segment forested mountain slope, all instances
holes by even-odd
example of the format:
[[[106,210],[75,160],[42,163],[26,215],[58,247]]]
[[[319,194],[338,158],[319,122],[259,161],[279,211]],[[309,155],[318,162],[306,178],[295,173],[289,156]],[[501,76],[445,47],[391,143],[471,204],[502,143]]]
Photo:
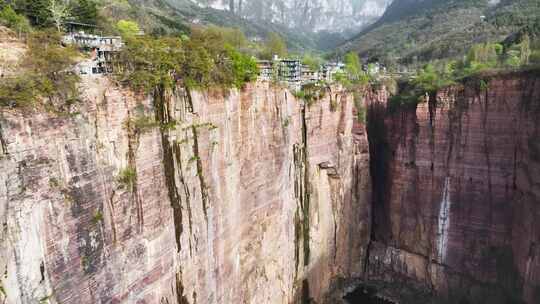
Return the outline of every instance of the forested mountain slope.
[[[344,50],[354,50],[366,56],[383,58],[389,61],[397,61],[408,64],[436,59],[461,56],[475,43],[490,41],[502,41],[509,35],[526,26],[533,27],[540,15],[540,2],[535,0],[494,1],[490,0],[453,0],[449,1],[437,0],[396,0],[389,7],[380,20],[349,41],[340,48]]]

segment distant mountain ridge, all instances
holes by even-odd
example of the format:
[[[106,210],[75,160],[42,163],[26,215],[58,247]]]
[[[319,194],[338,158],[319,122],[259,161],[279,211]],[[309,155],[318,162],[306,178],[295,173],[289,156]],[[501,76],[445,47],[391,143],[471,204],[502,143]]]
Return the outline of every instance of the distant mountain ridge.
[[[142,19],[150,22],[150,31],[154,31],[157,23],[158,32],[169,32],[179,28],[198,24],[205,25],[212,24],[220,26],[241,28],[250,38],[260,40],[265,39],[270,32],[275,32],[286,38],[289,47],[295,51],[305,50],[320,51],[327,51],[332,50],[360,31],[363,27],[376,21],[384,12],[387,6],[393,0],[126,0],[130,7],[129,12],[136,12],[136,19],[140,20],[141,15],[151,13]],[[107,0],[119,3],[124,0]]]
[[[182,2],[189,1],[201,7],[228,11],[254,22],[268,22],[285,26],[289,28],[309,32],[325,31],[332,32],[357,32],[364,26],[377,20],[383,13],[392,0],[165,0],[173,6],[178,5]]]
[[[227,27],[240,28],[251,39],[264,40],[270,32],[278,33],[287,40],[287,44],[292,51],[324,51],[331,50],[345,41],[349,37],[342,32],[312,31],[307,31],[291,28],[286,25],[270,20],[245,17],[222,7],[215,8],[200,1],[178,0],[105,0],[107,4],[103,11],[111,20],[126,19],[136,20],[146,32],[154,34],[174,34],[180,32],[187,32],[191,26],[204,25],[214,25]]]

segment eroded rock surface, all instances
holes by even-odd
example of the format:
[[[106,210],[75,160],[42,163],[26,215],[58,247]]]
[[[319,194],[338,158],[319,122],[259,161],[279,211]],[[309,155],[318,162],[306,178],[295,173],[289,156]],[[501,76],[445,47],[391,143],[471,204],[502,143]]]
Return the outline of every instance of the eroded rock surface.
[[[141,98],[103,78],[83,77],[83,101],[77,109],[62,115],[40,111],[29,113],[3,108],[0,116],[0,223],[0,248],[1,298],[7,303],[168,303],[294,303],[311,299],[321,302],[337,277],[359,276],[365,247],[357,236],[366,227],[358,224],[362,210],[357,204],[368,204],[370,184],[366,133],[353,137],[353,102],[350,96],[339,91],[328,92],[324,99],[307,108],[288,91],[265,84],[252,84],[241,92],[188,94],[180,88],[172,92],[159,92],[151,98]]]
[[[434,295],[452,303],[519,303],[520,298],[529,303],[538,303],[540,299],[540,192],[540,136],[540,78],[536,72],[521,72],[469,80],[462,86],[455,86],[439,92],[436,100],[410,108],[387,109],[385,102],[373,102],[370,111],[370,139],[374,174],[373,237],[370,253],[367,280],[381,287],[383,294],[398,296],[405,303],[417,303]]]

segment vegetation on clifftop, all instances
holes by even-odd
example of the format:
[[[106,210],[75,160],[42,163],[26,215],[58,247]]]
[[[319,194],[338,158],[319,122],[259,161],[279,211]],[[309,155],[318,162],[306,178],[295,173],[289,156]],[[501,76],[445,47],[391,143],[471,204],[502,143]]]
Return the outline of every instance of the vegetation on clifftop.
[[[540,61],[536,56],[540,51],[540,41],[531,41],[528,34],[524,34],[518,39],[514,40],[513,44],[495,43],[482,43],[473,45],[464,57],[460,60],[435,61],[427,64],[414,75],[410,78],[401,83],[401,89],[399,94],[392,97],[391,103],[394,105],[414,104],[425,101],[428,96],[433,97],[439,89],[463,80],[478,76],[485,72],[490,71],[500,72],[538,66]]]
[[[482,0],[438,0],[428,1],[406,0],[395,0],[381,19],[371,27],[341,47],[343,51],[355,50],[365,57],[375,58],[390,68],[396,68],[402,65],[418,67],[434,60],[447,59],[458,59],[465,54],[475,44],[502,40],[509,35],[525,27],[538,22],[540,14],[540,6],[538,0],[528,0],[500,1],[494,5],[494,1]]]
[[[241,88],[245,83],[254,80],[258,73],[257,63],[251,53],[266,50],[258,45],[250,45],[243,33],[237,29],[229,29],[212,26],[204,28],[194,28],[189,35],[140,35],[140,27],[135,21],[122,19],[117,22],[112,31],[121,34],[124,39],[125,46],[115,59],[115,75],[122,83],[140,92],[149,93],[157,87],[171,88],[179,81],[189,88],[206,89],[213,87],[227,88],[234,87]],[[100,28],[107,25],[100,16],[93,0],[63,1],[59,0],[49,1],[0,0],[0,25],[8,26],[20,34],[25,33],[28,50],[24,58],[20,60],[21,68],[17,74],[6,77],[0,85],[0,105],[15,107],[34,105],[39,99],[55,105],[54,109],[70,105],[78,99],[77,85],[79,77],[72,71],[79,53],[73,48],[61,44],[61,37],[64,25],[67,21],[88,22]],[[277,35],[266,47],[286,47]]]
[[[0,105],[9,106],[30,106],[35,104],[39,98],[47,98],[50,104],[55,104],[61,107],[68,106],[77,100],[79,97],[77,85],[79,77],[69,71],[74,64],[77,53],[75,49],[70,47],[65,47],[60,44],[60,36],[57,32],[50,30],[34,32],[28,38],[28,49],[24,57],[21,61],[20,71],[15,77],[6,77],[0,84]]]
[[[257,66],[254,58],[246,54],[242,53],[232,46],[233,41],[216,28],[208,28],[206,29],[195,29],[189,37],[156,37],[146,36],[126,37],[126,45],[118,57],[117,76],[121,81],[137,90],[149,93],[155,88],[159,86],[166,88],[171,88],[179,81],[189,88],[206,89],[212,87],[242,87],[245,83],[254,79],[257,75]]]

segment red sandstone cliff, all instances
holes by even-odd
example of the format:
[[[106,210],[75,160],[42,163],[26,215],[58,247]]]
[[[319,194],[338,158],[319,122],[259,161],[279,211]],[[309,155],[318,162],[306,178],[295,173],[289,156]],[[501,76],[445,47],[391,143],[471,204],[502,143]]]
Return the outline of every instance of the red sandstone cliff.
[[[382,294],[400,299],[404,303],[419,303],[435,294],[445,303],[518,303],[522,299],[531,304],[540,302],[540,138],[540,78],[537,72],[521,72],[467,80],[464,85],[451,87],[438,93],[436,100],[413,107],[387,108],[385,102],[372,102],[370,106],[370,138],[374,179],[373,230],[366,280],[380,287]]]
[[[320,303],[337,277],[360,276],[366,239],[356,237],[363,229],[357,221],[370,193],[366,134],[352,140],[352,98],[340,91],[329,92],[325,98],[306,108],[289,91],[264,84],[254,84],[241,91],[230,91],[228,95],[192,93],[191,98],[181,90],[158,94],[153,98],[140,98],[103,78],[83,77],[83,102],[68,116],[39,111],[29,113],[3,108],[0,113],[0,284],[0,298],[6,303],[35,303],[42,301],[53,303],[291,303],[312,298]],[[137,119],[156,116],[160,126],[139,126]]]

